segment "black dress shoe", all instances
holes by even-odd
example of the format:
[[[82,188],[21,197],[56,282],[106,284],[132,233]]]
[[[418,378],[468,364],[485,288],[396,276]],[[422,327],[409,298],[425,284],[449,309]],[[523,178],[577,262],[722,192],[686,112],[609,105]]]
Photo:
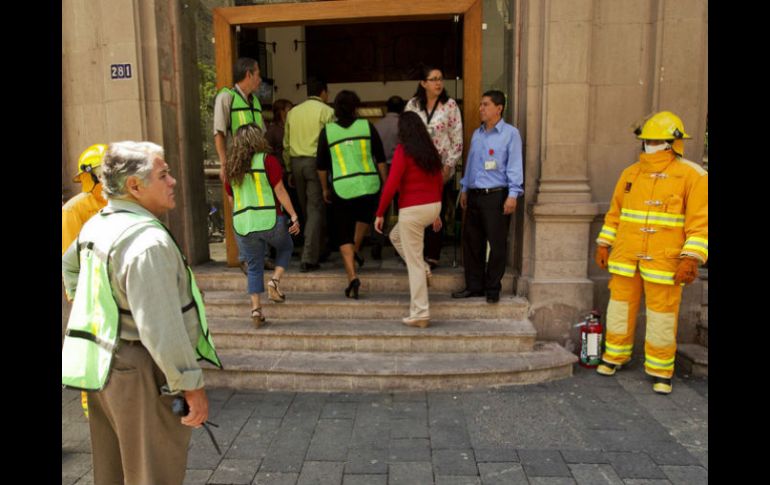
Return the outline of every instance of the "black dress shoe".
[[[484,293],[481,291],[472,291],[467,289],[463,289],[465,290],[454,292],[452,294],[452,298],[464,298],[473,297],[484,296]]]
[[[486,301],[489,303],[495,303],[499,302],[500,296],[499,297],[499,292],[487,292],[486,297]]]
[[[320,269],[320,265],[319,264],[307,263],[301,263],[300,268],[300,272],[306,272],[318,270]]]

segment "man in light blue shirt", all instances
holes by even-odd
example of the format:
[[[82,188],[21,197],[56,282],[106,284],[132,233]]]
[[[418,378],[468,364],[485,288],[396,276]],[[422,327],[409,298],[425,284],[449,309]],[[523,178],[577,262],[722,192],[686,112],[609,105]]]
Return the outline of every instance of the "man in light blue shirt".
[[[463,233],[463,257],[465,272],[465,290],[452,293],[452,298],[464,298],[476,296],[486,296],[488,303],[498,303],[506,261],[506,245],[510,216],[516,209],[517,197],[523,193],[522,144],[519,131],[501,118],[505,104],[505,96],[501,91],[491,90],[483,94],[479,109],[482,126],[473,133],[465,171],[461,183],[460,205],[465,211],[465,227]],[[489,258],[487,262],[486,254],[487,242],[490,247]]]

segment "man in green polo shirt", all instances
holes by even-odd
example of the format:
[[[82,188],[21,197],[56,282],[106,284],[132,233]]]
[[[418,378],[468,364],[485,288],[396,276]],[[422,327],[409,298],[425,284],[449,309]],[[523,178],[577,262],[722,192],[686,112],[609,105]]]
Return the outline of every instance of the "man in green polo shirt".
[[[326,81],[310,78],[307,84],[308,99],[289,111],[286,119],[283,144],[284,148],[284,162],[296,187],[302,211],[305,216],[305,240],[301,258],[300,272],[305,272],[319,269],[319,259],[324,228],[325,210],[320,182],[318,178],[316,159],[318,140],[321,129],[328,123],[334,121],[334,110],[326,104],[328,97]]]

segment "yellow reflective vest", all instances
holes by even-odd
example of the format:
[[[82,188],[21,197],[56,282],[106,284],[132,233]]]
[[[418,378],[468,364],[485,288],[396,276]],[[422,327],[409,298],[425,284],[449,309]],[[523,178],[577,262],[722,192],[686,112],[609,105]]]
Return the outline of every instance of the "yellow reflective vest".
[[[674,274],[681,258],[685,256],[694,257],[704,264],[708,257],[708,176],[706,171],[697,164],[679,157],[671,150],[652,154],[641,153],[638,162],[625,169],[619,178],[612,197],[610,209],[605,216],[604,224],[596,241],[599,245],[612,246],[609,258],[609,271],[614,274],[631,277],[635,275],[638,268],[643,279],[654,283],[674,285]]]
[[[335,122],[326,124],[326,132],[332,163],[332,184],[337,195],[343,199],[351,199],[365,195],[376,194],[380,188],[380,176],[373,159],[371,147],[371,136],[369,122],[364,119],[357,119],[350,127],[345,128]]]
[[[230,124],[231,134],[235,136],[239,128],[247,124],[256,124],[260,129],[265,130],[262,112],[261,104],[255,92],[252,96],[252,103],[251,105],[243,98],[238,90],[234,88],[223,88],[219,93],[227,92],[232,95],[232,102],[230,110]]]
[[[76,292],[62,348],[62,383],[63,387],[92,391],[102,390],[109,381],[112,360],[119,344],[120,328],[119,313],[130,313],[130,309],[119,308],[113,294],[109,276],[110,256],[115,243],[133,231],[138,231],[149,225],[157,225],[168,231],[158,220],[125,210],[107,212],[103,210],[84,226],[78,238],[80,270]],[[203,359],[221,368],[221,364],[208,328],[203,300],[186,259],[177,245],[181,256],[186,266],[191,289],[190,302],[181,311],[197,311],[201,331],[195,349],[199,360]]]
[[[232,183],[234,199],[233,210],[233,229],[238,236],[246,236],[252,232],[265,231],[274,228],[277,220],[275,200],[272,187],[269,182],[265,166],[266,153],[257,153],[253,156],[251,168],[244,176],[240,183]]]

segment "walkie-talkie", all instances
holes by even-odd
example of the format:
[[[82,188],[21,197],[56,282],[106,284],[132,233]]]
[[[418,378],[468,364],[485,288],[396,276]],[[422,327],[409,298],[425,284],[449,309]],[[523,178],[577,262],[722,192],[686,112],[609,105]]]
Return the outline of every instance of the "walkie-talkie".
[[[186,400],[181,396],[177,396],[174,400],[172,404],[172,413],[177,416],[183,417],[189,415],[189,406]],[[213,434],[210,429],[207,425],[218,427],[219,426],[214,423],[206,420],[203,424],[204,429],[206,430],[216,450],[217,450],[218,454],[222,455],[221,451],[217,443]]]

